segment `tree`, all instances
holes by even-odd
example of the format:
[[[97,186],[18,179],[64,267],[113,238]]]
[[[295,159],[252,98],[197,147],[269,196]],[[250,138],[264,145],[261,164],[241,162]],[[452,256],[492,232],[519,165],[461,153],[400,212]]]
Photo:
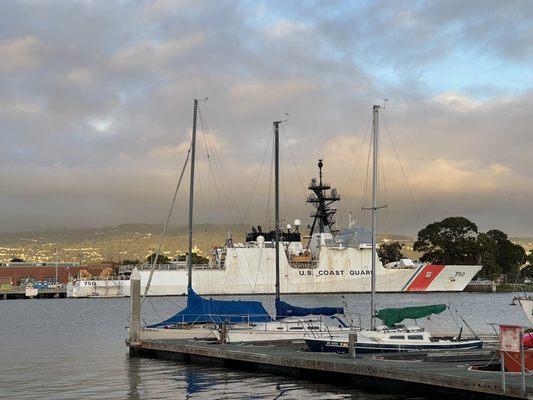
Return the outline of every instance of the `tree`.
[[[503,273],[515,276],[518,271],[520,266],[526,262],[526,253],[523,247],[517,244],[512,243],[508,238],[507,234],[499,230],[489,230],[486,235],[495,240],[497,246],[496,259],[498,265]]]
[[[532,278],[533,276],[533,251],[530,251],[529,255],[526,257],[527,265],[522,269],[520,273],[522,277],[527,278]]]
[[[395,242],[387,243],[381,245],[377,250],[379,258],[383,264],[385,264],[402,259],[404,256],[401,250],[404,245],[396,241]]]
[[[494,238],[487,233],[479,233],[477,239],[480,249],[479,264],[483,266],[483,268],[480,272],[480,275],[486,278],[492,279],[502,273],[502,269],[497,260],[499,252],[497,242]]]
[[[122,265],[136,265],[140,264],[140,261],[138,260],[127,260],[127,259],[122,261]]]
[[[198,253],[193,252],[192,255],[192,264],[199,264],[197,265],[204,264],[208,264],[210,260],[206,257],[196,254]],[[178,261],[187,261],[188,253],[180,255],[177,258]]]
[[[157,264],[167,264],[171,261],[167,256],[160,254],[158,258],[157,259]],[[152,264],[156,256],[156,254],[151,254],[146,258],[146,262]]]
[[[476,224],[463,217],[448,217],[441,221],[432,223],[427,226],[418,232],[417,240],[414,244],[413,249],[424,253],[419,260],[440,264],[475,264],[479,261],[480,247],[477,241],[477,237],[478,229]]]
[[[20,258],[16,257],[15,257],[13,258],[12,258],[10,262],[24,262],[24,260]]]

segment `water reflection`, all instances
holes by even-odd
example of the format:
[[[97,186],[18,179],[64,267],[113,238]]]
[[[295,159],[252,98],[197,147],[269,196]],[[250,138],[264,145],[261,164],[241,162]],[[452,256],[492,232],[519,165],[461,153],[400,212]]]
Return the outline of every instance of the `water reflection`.
[[[205,365],[160,360],[132,358],[126,357],[126,368],[129,386],[127,394],[127,398],[131,400],[139,400],[159,398],[164,399],[295,399],[313,398],[317,400],[324,399],[360,399],[383,400],[397,400],[406,399],[405,395],[395,394],[371,393],[351,387],[312,382],[262,373],[233,370]]]
[[[124,345],[124,327],[130,306],[129,299],[51,299],[34,301],[26,300],[0,301],[0,333],[1,341],[0,386],[0,399],[20,400],[39,399],[130,399],[134,400],[155,399],[294,399],[311,398],[315,399],[409,399],[400,392],[393,395],[380,394],[326,383],[316,383],[253,372],[239,371],[210,366],[158,360],[129,358]],[[458,293],[454,294],[388,294],[379,296],[380,306],[398,306],[425,303],[448,303],[450,298],[477,333],[492,332],[487,322],[495,322],[526,325],[527,321],[519,306],[510,307],[513,293],[481,294]],[[334,303],[338,296],[286,296],[295,304],[317,305]],[[433,331],[457,331],[454,321],[445,316],[423,322]],[[368,296],[363,294],[346,295],[351,312],[368,312]],[[159,311],[169,302],[156,297],[153,302]],[[169,316],[175,309],[166,310]]]
[[[141,394],[141,382],[140,367],[141,359],[136,358],[132,358],[126,357],[126,368],[128,379],[129,385],[129,389],[127,395],[128,399],[135,400],[139,400],[143,398]]]

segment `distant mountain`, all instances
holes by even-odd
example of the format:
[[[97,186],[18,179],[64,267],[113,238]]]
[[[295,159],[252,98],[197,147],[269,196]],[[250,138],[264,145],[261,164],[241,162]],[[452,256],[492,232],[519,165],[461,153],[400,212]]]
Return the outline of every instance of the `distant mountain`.
[[[107,261],[143,260],[152,252],[157,251],[163,226],[155,224],[130,223],[111,227],[76,229],[66,229],[39,231],[29,231],[13,233],[0,233],[0,262],[10,261],[13,257],[18,257],[28,261],[56,261],[55,249],[59,249],[59,259],[63,261],[79,261],[83,263]],[[208,256],[213,247],[223,245],[230,231],[234,242],[243,242],[246,234],[252,227],[247,224],[201,224],[194,227],[194,244]],[[179,251],[184,252],[188,244],[188,226],[171,225],[168,230],[163,246],[163,253],[170,257],[176,256]],[[412,251],[413,238],[400,234],[380,234],[378,238],[379,242],[388,241],[401,241],[404,245],[404,251],[407,256],[414,258],[420,257],[418,253]],[[527,249],[533,248],[533,238],[514,238],[513,241],[520,244]]]
[[[55,249],[59,249],[59,259],[66,261],[92,262],[132,260],[143,260],[151,252],[155,251],[159,245],[160,237],[163,229],[163,225],[158,225],[138,223],[131,223],[111,227],[76,229],[66,229],[39,231],[28,231],[13,233],[0,233],[0,261],[8,261],[14,257],[18,257],[28,261],[55,261]],[[243,241],[246,233],[252,225],[244,224],[227,225],[201,224],[194,227],[194,245],[208,253],[215,245],[223,245],[230,232],[235,242]],[[187,244],[187,237],[188,227],[171,225],[168,229],[163,246],[164,255],[175,256],[178,251],[185,251]]]

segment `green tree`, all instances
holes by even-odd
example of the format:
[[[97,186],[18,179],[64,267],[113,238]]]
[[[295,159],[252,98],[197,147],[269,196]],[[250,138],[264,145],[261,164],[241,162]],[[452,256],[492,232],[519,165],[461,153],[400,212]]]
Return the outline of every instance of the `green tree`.
[[[463,217],[448,217],[441,221],[432,223],[427,226],[418,232],[417,240],[414,244],[413,249],[424,253],[420,259],[424,261],[440,264],[475,264],[479,261],[480,247],[477,241],[478,228],[476,224]]]
[[[123,260],[122,263],[122,265],[136,265],[140,264],[140,261],[138,260]]]
[[[199,255],[198,254],[193,252],[192,255],[192,264],[208,264],[210,260],[206,257]],[[187,259],[188,253],[176,257],[178,261],[187,261]]]
[[[483,268],[480,272],[480,275],[486,278],[492,279],[502,273],[502,269],[497,260],[499,252],[497,242],[494,237],[490,236],[486,233],[479,233],[477,239],[478,244],[480,248],[479,264],[483,266]]]
[[[522,277],[527,278],[533,278],[533,251],[530,251],[529,255],[527,255],[526,259],[527,265],[522,269],[520,273]]]
[[[157,259],[157,264],[166,264],[170,263],[171,260],[167,256],[160,254],[158,258]],[[146,262],[152,264],[156,256],[156,254],[151,254],[146,258]]]
[[[519,270],[519,267],[526,262],[526,253],[523,247],[517,244],[512,243],[508,238],[507,234],[499,230],[489,230],[486,235],[495,240],[497,246],[496,259],[498,265],[503,273],[508,274],[515,277]]]
[[[396,241],[395,242],[387,243],[380,245],[377,251],[379,258],[383,264],[385,264],[402,259],[404,256],[401,250],[404,245]]]

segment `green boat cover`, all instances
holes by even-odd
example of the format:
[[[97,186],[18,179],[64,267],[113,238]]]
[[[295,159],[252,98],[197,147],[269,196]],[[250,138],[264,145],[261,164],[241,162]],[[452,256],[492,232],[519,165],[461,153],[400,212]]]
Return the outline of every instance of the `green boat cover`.
[[[438,305],[417,306],[413,307],[393,308],[387,308],[379,310],[376,316],[381,320],[389,327],[393,327],[397,323],[401,322],[405,319],[414,319],[423,318],[433,314],[440,314],[447,308],[445,304],[436,304]]]

